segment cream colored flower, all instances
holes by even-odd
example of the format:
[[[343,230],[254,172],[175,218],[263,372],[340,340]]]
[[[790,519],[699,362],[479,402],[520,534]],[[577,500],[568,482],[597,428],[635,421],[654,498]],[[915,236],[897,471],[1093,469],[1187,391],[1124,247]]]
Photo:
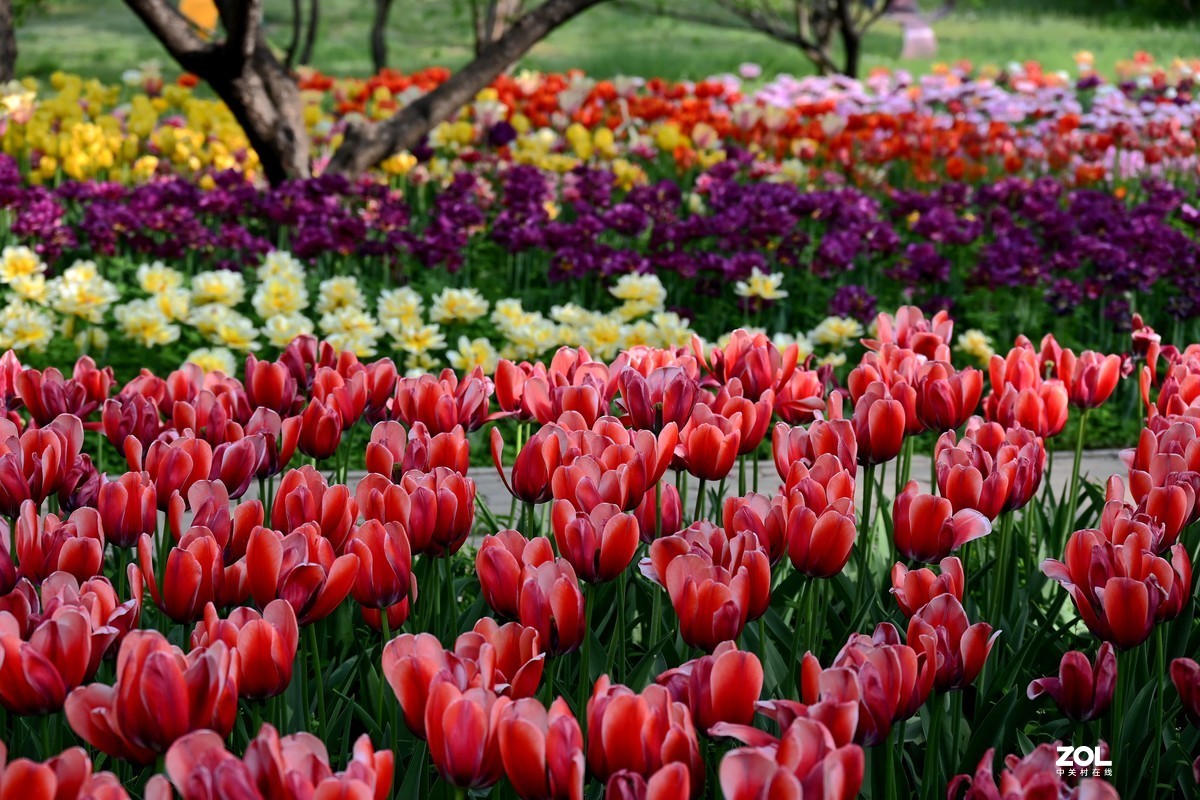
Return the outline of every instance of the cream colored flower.
[[[600,317],[587,327],[580,331],[580,345],[586,348],[594,357],[604,360],[609,360],[615,357],[624,346],[628,328],[618,320],[610,317]]]
[[[858,321],[851,318],[829,316],[824,319],[810,332],[809,337],[813,343],[839,350],[848,347],[863,336],[863,327]]]
[[[263,263],[256,269],[256,275],[260,281],[266,281],[273,278],[303,283],[306,275],[304,267],[291,253],[284,251],[272,251],[265,256]]]
[[[349,351],[360,357],[370,357],[375,354],[377,341],[385,333],[372,316],[357,308],[348,306],[324,315],[320,321],[320,326],[326,340],[338,351]]]
[[[301,314],[293,314],[289,315],[279,315],[267,318],[261,330],[273,347],[284,348],[299,336],[314,333],[314,324],[310,319]]]
[[[739,297],[756,298],[767,300],[779,300],[787,297],[789,293],[781,288],[784,278],[784,273],[765,273],[754,267],[748,280],[736,282],[734,291]]]
[[[419,377],[423,374],[436,372],[438,368],[438,364],[429,352],[422,352],[409,354],[404,361],[405,374],[409,377]]]
[[[955,343],[955,350],[971,358],[980,366],[987,366],[994,352],[991,338],[979,329],[969,329],[958,336]]]
[[[380,292],[377,301],[377,315],[380,322],[391,335],[395,336],[402,328],[416,326],[421,323],[424,308],[421,296],[409,286],[387,289]]]
[[[256,313],[264,319],[279,315],[293,315],[308,307],[308,294],[303,282],[287,277],[269,276],[258,285],[252,297],[251,303]]]
[[[616,299],[628,302],[632,301],[644,304],[652,310],[661,310],[666,299],[666,291],[657,275],[651,274],[644,275],[634,274],[621,275],[614,286],[610,287],[609,292]]]
[[[777,333],[772,336],[772,340],[776,347],[782,350],[794,344],[797,345],[799,361],[803,361],[814,352],[814,347],[812,342],[809,337],[802,333],[794,335],[783,333]]]
[[[364,297],[356,278],[352,276],[339,276],[324,280],[320,284],[316,310],[319,314],[326,315],[346,308],[361,309],[365,306]]]
[[[436,323],[448,323],[455,322],[468,323],[487,315],[489,304],[477,290],[472,288],[462,289],[445,288],[433,298],[430,310],[430,319]]]
[[[651,319],[658,332],[660,347],[676,347],[689,345],[693,336],[694,332],[687,323],[676,312],[661,312],[653,315]]]
[[[48,283],[44,275],[40,274],[20,276],[11,281],[10,287],[18,297],[44,306],[49,299]]]
[[[128,338],[146,347],[162,346],[178,340],[180,333],[179,327],[173,324],[162,312],[153,299],[140,299],[128,301],[114,308],[114,316],[123,334]]]
[[[59,276],[48,282],[47,289],[49,305],[58,312],[94,323],[99,323],[110,306],[119,299],[119,292],[116,286],[100,276],[93,261],[78,261]]]
[[[143,264],[138,267],[136,275],[139,284],[142,290],[150,294],[157,294],[182,287],[184,282],[184,277],[182,273],[165,265],[158,260],[150,264]]]
[[[188,320],[191,310],[191,294],[186,288],[176,288],[163,291],[150,298],[157,304],[159,309],[169,320],[182,322]],[[211,306],[215,308],[223,308],[220,306]]]
[[[477,367],[481,367],[485,373],[491,374],[497,366],[499,357],[495,348],[488,339],[482,337],[473,339],[463,336],[459,336],[456,350],[452,350],[447,353],[447,360],[451,367],[461,373],[469,372]]]
[[[218,319],[210,338],[220,345],[231,349],[244,351],[258,349],[257,340],[259,333],[250,319],[234,311],[230,311]]]
[[[829,352],[817,361],[817,366],[827,366],[840,367],[846,363],[847,357],[844,352]]]
[[[242,274],[226,270],[200,272],[192,278],[192,299],[194,304],[198,306],[214,304],[231,308],[241,303],[245,297],[245,282]]]
[[[0,313],[0,349],[43,351],[54,337],[55,325],[53,317],[41,308],[19,300],[14,300],[7,303]]]
[[[220,347],[213,348],[200,348],[192,351],[185,360],[186,363],[194,364],[202,369],[206,373],[218,372],[228,375],[234,375],[237,367],[237,360],[235,356],[230,350]]]
[[[46,266],[37,253],[25,246],[7,246],[0,254],[0,282],[10,284],[20,278],[26,278],[42,274],[46,271]]]
[[[398,336],[394,336],[396,346],[407,353],[414,355],[426,354],[434,350],[440,350],[446,348],[446,341],[439,325],[435,324],[428,324],[401,328]]]

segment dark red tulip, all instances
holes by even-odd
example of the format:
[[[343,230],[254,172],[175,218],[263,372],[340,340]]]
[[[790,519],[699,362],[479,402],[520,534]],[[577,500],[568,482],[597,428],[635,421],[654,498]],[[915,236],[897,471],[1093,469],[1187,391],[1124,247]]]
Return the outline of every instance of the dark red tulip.
[[[739,453],[742,435],[741,429],[742,417],[738,412],[727,418],[714,412],[707,405],[697,405],[689,421],[679,433],[679,439],[684,465],[689,473],[702,480],[719,481],[729,474]]]
[[[81,454],[66,472],[57,494],[60,510],[69,513],[84,507],[96,507],[101,480],[100,475],[87,454]]]
[[[359,565],[352,593],[358,603],[367,608],[383,610],[404,602],[406,612],[414,596],[415,583],[412,573],[412,556],[407,536],[400,523],[392,522],[385,524],[376,520],[368,520],[353,529],[345,551],[358,555]]]
[[[359,505],[347,486],[340,484],[329,485],[321,473],[308,465],[284,474],[277,488],[271,512],[271,526],[282,531],[292,531],[307,523],[317,523],[322,536],[329,540],[338,554],[342,553],[349,534],[359,514]]]
[[[251,434],[236,441],[221,443],[214,449],[212,467],[208,478],[215,481],[219,480],[226,486],[230,498],[235,500],[240,498],[246,493],[260,466],[267,456],[267,447],[265,437],[258,434]]]
[[[126,472],[118,480],[103,482],[99,489],[97,505],[107,540],[117,547],[128,548],[136,544],[141,536],[154,533],[157,526],[157,494],[146,472]]]
[[[632,513],[621,513],[619,506],[608,503],[597,504],[589,513],[580,512],[567,500],[555,500],[552,507],[551,522],[558,550],[573,567],[582,580],[593,583],[610,581],[619,576],[628,566],[636,552],[639,539],[638,522]]]
[[[816,416],[827,408],[824,398],[826,391],[825,383],[818,372],[805,367],[796,369],[787,381],[780,385],[775,395],[775,412],[783,422],[792,425],[809,424]]]
[[[581,729],[567,704],[560,696],[552,704],[549,711],[536,699],[524,698],[516,700],[505,709],[500,719],[499,742],[504,771],[517,795],[523,800],[577,800],[582,797],[586,767]]]
[[[910,618],[934,597],[943,594],[951,595],[961,602],[965,586],[965,578],[962,563],[957,557],[950,556],[941,560],[938,565],[941,574],[935,574],[929,567],[911,570],[898,561],[891,570],[892,587],[891,592],[895,598],[900,609],[906,618]]]
[[[1117,670],[1117,659],[1111,643],[1105,642],[1100,645],[1093,666],[1083,652],[1071,651],[1065,653],[1060,663],[1058,677],[1048,677],[1036,679],[1029,684],[1027,691],[1029,699],[1034,700],[1045,694],[1050,696],[1064,716],[1076,723],[1086,722],[1102,716],[1111,705],[1116,686]]]
[[[342,417],[336,406],[324,404],[314,397],[309,403],[301,416],[301,427],[298,443],[298,447],[303,454],[319,460],[331,457],[340,447],[342,432]]]
[[[741,329],[734,331],[725,347],[713,349],[711,358],[705,358],[703,343],[697,337],[693,338],[692,350],[697,360],[719,384],[727,384],[735,378],[740,381],[746,397],[756,403],[767,390],[775,391],[789,380],[797,365],[799,358],[799,347],[794,344],[788,346],[781,352],[770,338],[762,333],[751,333]]]
[[[302,421],[299,415],[283,419],[276,411],[265,408],[257,408],[245,426],[244,432],[248,436],[261,435],[265,445],[263,457],[255,472],[255,477],[264,480],[280,473],[286,468],[292,457],[298,444]]]
[[[587,707],[587,761],[592,774],[600,780],[606,780],[623,769],[646,778],[668,764],[680,763],[687,767],[694,797],[703,790],[704,766],[694,725],[687,705],[672,700],[668,691],[663,686],[649,685],[639,695],[623,685],[613,685],[605,674],[597,680]]]
[[[60,605],[44,615],[43,619],[35,624],[27,637],[23,635],[16,618],[7,612],[0,612],[0,705],[13,714],[36,715],[51,713],[61,709],[70,691],[93,677],[102,655],[117,634],[116,628],[100,627],[93,629],[91,616],[80,606]]]
[[[742,725],[748,725],[754,717],[756,704],[762,689],[765,674],[757,655],[737,649],[735,643],[728,641],[717,646],[713,653],[687,662],[679,667],[660,674],[656,681],[667,688],[673,700],[687,704],[699,731],[707,731],[719,722]]]
[[[741,415],[739,455],[745,455],[755,452],[764,439],[774,412],[774,393],[769,390],[763,393],[759,400],[753,401],[743,395],[741,384],[734,378],[730,383],[722,386],[713,400],[707,404],[716,412],[726,418],[731,418],[736,413]]]
[[[671,483],[663,483],[661,490],[661,518],[656,506],[656,493],[652,490],[646,492],[641,503],[634,513],[637,518],[641,541],[647,544],[662,536],[673,534],[683,527],[681,499],[677,488]],[[658,526],[658,537],[656,537],[656,526]]]
[[[919,369],[915,386],[918,401],[917,410],[918,416],[925,427],[935,431],[948,431],[958,429],[974,414],[982,395],[983,375],[977,368],[966,368],[957,372],[947,361],[929,361]]]
[[[431,436],[422,423],[415,423],[410,436],[398,422],[384,421],[375,425],[365,452],[365,460],[367,471],[385,476],[395,483],[399,483],[404,473],[414,469],[425,473],[441,466],[466,475],[469,465],[469,443],[461,426],[456,426],[452,431]]]
[[[0,798],[6,800],[129,800],[129,796],[115,775],[109,772],[93,772],[92,762],[82,747],[72,747],[40,764],[24,758],[16,758],[9,762],[6,746],[0,741]]]
[[[256,410],[261,407],[274,411],[282,417],[297,413],[303,403],[303,398],[298,392],[297,380],[285,364],[278,362],[261,361],[249,354],[246,359],[244,386],[250,406]]]
[[[1015,755],[1005,756],[1004,769],[997,784],[993,767],[995,756],[994,748],[987,749],[974,775],[959,775],[951,780],[947,789],[947,797],[951,800],[994,800],[998,798],[1067,797],[1091,800],[1120,800],[1116,790],[1104,779],[1083,777],[1073,786],[1067,783],[1062,774],[1067,770],[1059,765],[1059,754],[1056,743],[1039,745],[1028,755],[1022,758]],[[1107,745],[1101,742],[1101,751],[1107,751]],[[1078,769],[1086,774],[1081,765]],[[1074,773],[1076,768],[1071,768],[1069,772]]]
[[[893,533],[897,550],[907,558],[928,563],[939,561],[964,544],[991,533],[991,525],[987,518],[974,509],[963,509],[954,514],[951,502],[943,497],[919,493],[917,481],[913,480],[908,483],[893,504]]]
[[[1123,650],[1137,646],[1148,639],[1155,623],[1171,619],[1178,615],[1191,591],[1191,563],[1184,548],[1179,543],[1170,548],[1170,561],[1147,550],[1137,537],[1130,537],[1118,544],[1106,540],[1099,530],[1080,530],[1068,539],[1063,563],[1049,558],[1042,564],[1042,572],[1068,590],[1080,616],[1093,634]]]
[[[773,501],[773,507],[781,517],[786,512],[785,539],[789,558],[794,568],[804,575],[815,578],[830,578],[841,572],[848,560],[857,535],[854,506],[850,498],[838,498],[818,513],[809,507],[798,491],[786,497],[777,495]]]
[[[683,427],[689,418],[699,396],[698,382],[682,366],[670,365],[653,369],[646,375],[631,367],[627,367],[620,372],[616,381],[620,396],[620,403],[628,414],[630,425],[634,428],[657,431],[667,424],[673,422],[679,427]]]
[[[554,554],[549,540],[541,537],[528,539],[517,531],[509,529],[484,537],[476,556],[476,569],[483,596],[491,608],[498,614],[511,618],[517,617],[519,612],[519,592],[524,570],[528,567],[535,567],[554,560]]]
[[[65,702],[66,716],[73,731],[88,744],[112,756],[147,765],[187,732],[208,728],[225,738],[232,732],[237,713],[238,658],[220,641],[185,655],[157,631],[132,631],[122,644],[117,660],[116,681],[112,686],[96,683],[75,689]]]
[[[246,565],[242,560],[225,567],[222,546],[210,529],[193,526],[169,552],[166,564],[159,566],[163,573],[161,589],[153,567],[155,545],[149,534],[143,534],[138,543],[138,560],[143,579],[155,603],[169,618],[178,623],[189,624],[200,619],[208,602],[223,606],[240,604],[248,598],[248,588],[246,584]]]
[[[530,503],[544,503],[551,497],[551,477],[562,463],[568,446],[566,433],[556,425],[546,425],[534,434],[524,445],[518,453],[510,476],[505,473],[502,456],[504,444],[503,438],[497,427],[492,429],[490,441],[492,458],[497,471],[509,492],[521,502]]]
[[[993,390],[985,402],[984,408],[987,419],[997,422],[1006,428],[1023,427],[1044,438],[1056,436],[1064,428],[1068,415],[1068,394],[1066,386],[1059,380],[1048,380],[1020,390],[1011,384],[996,384],[993,377]]]
[[[621,770],[611,775],[606,783],[605,796],[608,800],[686,800],[692,796],[691,787],[691,776],[684,764],[676,762],[664,765],[647,778],[640,774],[629,770]]]
[[[226,619],[221,619],[212,603],[206,605],[202,621],[197,623],[190,640],[192,649],[210,646],[214,641],[222,641],[232,651],[237,653],[240,664],[238,684],[239,697],[253,699],[273,697],[284,692],[290,683],[298,644],[299,632],[296,616],[291,606],[283,600],[275,600],[268,604],[261,615],[253,609],[245,607],[235,608]]]
[[[1200,726],[1200,666],[1194,660],[1187,658],[1178,658],[1173,660],[1170,666],[1170,676],[1180,697],[1185,711],[1193,725]]]
[[[18,578],[17,569],[13,562],[7,546],[10,532],[10,527],[7,521],[0,520],[0,597],[7,595],[15,588]]]
[[[327,617],[342,602],[352,589],[358,570],[358,557],[351,553],[336,557],[332,545],[320,534],[316,524],[310,523],[298,528],[286,536],[266,528],[257,528],[250,536],[245,559],[245,567],[251,595],[260,609],[276,598],[284,599],[291,605],[302,625]]]
[[[1067,385],[1070,403],[1081,408],[1094,408],[1103,404],[1112,394],[1121,376],[1121,357],[1117,355],[1103,355],[1090,350],[1084,351],[1076,358],[1072,351],[1064,349],[1058,357],[1056,367],[1058,377]]]
[[[83,441],[83,427],[79,418],[71,415],[61,415],[39,428],[30,428],[21,433],[10,420],[0,417],[0,515],[11,518],[17,516],[24,500],[31,499],[38,507],[48,497],[59,491],[79,459]]]
[[[142,605],[142,580],[135,564],[129,564],[126,571],[132,597],[122,604],[107,577],[94,577],[81,582],[67,572],[56,572],[47,577],[40,588],[41,600],[40,618],[48,618],[60,607],[75,607],[83,610],[91,619],[92,645],[91,661],[88,666],[89,676],[95,672],[102,658],[116,655],[116,651],[125,636],[139,625]],[[32,630],[26,622],[24,636],[32,636]],[[36,600],[36,593],[28,595]],[[31,613],[37,610],[31,607]]]
[[[420,420],[432,434],[448,432],[460,425],[468,432],[476,430],[488,419],[489,399],[494,387],[478,368],[460,381],[452,370],[446,369],[438,376],[424,374],[416,378],[402,378],[397,383],[393,409],[395,416],[410,427]]]
[[[884,463],[897,457],[904,442],[906,412],[903,404],[892,396],[883,382],[873,382],[856,404],[851,419],[855,434],[859,464],[868,465]]]
[[[999,631],[994,633],[991,625],[985,622],[971,624],[960,602],[952,594],[942,594],[934,597],[909,620],[907,638],[910,645],[917,648],[928,647],[931,642],[935,650],[937,666],[934,685],[940,692],[962,689],[971,684],[982,670]]]
[[[857,442],[854,428],[849,420],[834,418],[828,420],[820,419],[814,420],[807,429],[799,426],[790,427],[784,423],[777,423],[773,431],[772,446],[774,460],[780,479],[786,481],[795,463],[801,462],[810,468],[823,454],[833,455],[842,466],[850,472],[851,479],[855,476],[857,463]]]
[[[587,634],[584,596],[575,573],[569,562],[561,558],[524,569],[518,595],[518,614],[521,624],[538,630],[542,645],[548,654],[556,656],[571,652],[578,648]]]
[[[52,367],[42,371],[26,368],[14,377],[14,388],[36,424],[40,427],[46,426],[58,416],[68,414],[85,420],[106,400],[115,381],[111,367],[100,370],[90,357],[83,356],[75,364],[71,379],[64,378],[62,372]]]
[[[221,736],[210,730],[200,730],[183,736],[167,751],[165,762],[167,776],[155,775],[146,787],[146,800],[172,800],[172,784],[185,800],[256,800],[262,797],[346,798],[354,800],[386,800],[393,795],[394,759],[391,751],[376,751],[365,733],[354,744],[351,760],[344,771],[334,773],[324,743],[313,735],[303,732],[280,738],[275,728],[266,723],[247,747],[244,759],[240,759],[227,751]]]
[[[481,688],[461,690],[445,675],[439,674],[433,678],[425,711],[425,728],[431,759],[443,779],[451,785],[462,788],[486,788],[497,782],[503,774],[503,764],[500,749],[500,722],[511,700]]]
[[[411,471],[405,474],[398,486],[376,474],[367,474],[355,491],[361,501],[364,516],[386,522],[399,522],[407,534],[413,552],[439,557],[457,552],[465,542],[474,525],[476,486],[475,481],[443,466],[426,473]]]
[[[144,451],[140,442],[132,436],[125,441],[124,451],[131,473],[144,472],[153,484],[158,511],[166,511],[175,492],[186,499],[192,486],[198,481],[209,479],[213,472],[213,448],[206,440],[197,438],[189,431],[184,435],[170,441],[156,440]]]
[[[728,800],[789,799],[816,797],[831,800],[851,800],[858,797],[863,778],[864,756],[862,748],[855,744],[837,746],[828,729],[818,721],[802,718],[796,720],[784,731],[777,748],[741,748],[731,751],[722,759],[719,774],[723,793]]]
[[[156,403],[137,393],[105,401],[102,414],[102,422],[105,435],[113,446],[119,449],[123,448],[125,440],[128,436],[133,436],[144,448],[158,436],[162,428],[159,407]]]
[[[53,572],[65,571],[81,582],[102,573],[105,540],[99,514],[94,508],[80,508],[64,520],[51,513],[39,520],[34,502],[28,500],[21,505],[21,512],[16,522],[14,546],[20,567],[18,574],[38,585]],[[0,589],[7,582],[0,575]],[[0,560],[7,558],[7,551],[0,554]],[[15,583],[16,574],[10,582]]]

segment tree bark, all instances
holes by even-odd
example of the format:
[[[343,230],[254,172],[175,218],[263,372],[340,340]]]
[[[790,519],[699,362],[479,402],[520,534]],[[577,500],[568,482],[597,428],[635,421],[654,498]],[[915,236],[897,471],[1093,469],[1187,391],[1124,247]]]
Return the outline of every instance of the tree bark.
[[[605,0],[548,0],[517,20],[503,36],[443,84],[406,107],[390,118],[380,123],[359,122],[348,127],[343,143],[334,154],[327,168],[328,173],[355,176],[379,163],[398,151],[413,148],[436,123],[449,117],[550,32],[579,13]]]
[[[375,0],[375,12],[371,32],[371,48],[374,71],[377,75],[382,69],[387,68],[387,52],[386,31],[392,0]]]
[[[319,28],[320,8],[319,0],[310,0],[309,23],[305,39],[303,48],[300,54],[299,63],[306,66],[311,63]]]
[[[489,46],[503,36],[512,20],[516,19],[521,10],[522,0],[488,0],[484,14],[480,15],[476,21],[475,42],[475,51],[478,56]]]
[[[16,24],[13,6],[13,0],[0,0],[0,82],[6,82],[14,79],[17,54],[17,44],[15,32]]]

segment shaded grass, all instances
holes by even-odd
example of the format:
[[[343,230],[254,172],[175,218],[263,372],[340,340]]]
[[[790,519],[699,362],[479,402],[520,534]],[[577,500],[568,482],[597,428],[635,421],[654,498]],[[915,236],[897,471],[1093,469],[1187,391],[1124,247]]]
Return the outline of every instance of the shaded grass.
[[[760,63],[768,75],[780,72],[806,74],[812,69],[797,50],[750,32],[730,31],[622,12],[610,6],[600,6],[578,17],[533,50],[522,65],[541,70],[582,69],[595,76],[640,75],[694,79],[734,70],[743,60]],[[1004,65],[1010,61],[1039,60],[1049,69],[1073,69],[1075,51],[1090,50],[1099,68],[1107,73],[1138,50],[1146,50],[1160,60],[1200,54],[1197,25],[1117,24],[1109,17],[1077,12],[1082,8],[1072,0],[1034,5],[1026,0],[1006,0],[963,10],[936,23],[940,46],[937,62],[970,59],[977,64]],[[171,59],[120,0],[61,0],[30,18],[19,32],[19,73],[44,77],[59,69],[116,80],[125,69],[153,58],[169,65]],[[470,58],[469,21],[464,4],[438,0],[400,0],[393,9],[388,37],[391,64],[404,70],[439,64],[455,67]],[[368,38],[371,4],[363,0],[325,0],[314,64],[332,75],[365,75],[370,69]],[[900,62],[900,29],[892,23],[880,23],[867,39],[863,68],[902,67],[918,72],[928,70],[934,60]],[[272,42],[283,45],[290,35],[290,2],[267,0],[266,26]]]

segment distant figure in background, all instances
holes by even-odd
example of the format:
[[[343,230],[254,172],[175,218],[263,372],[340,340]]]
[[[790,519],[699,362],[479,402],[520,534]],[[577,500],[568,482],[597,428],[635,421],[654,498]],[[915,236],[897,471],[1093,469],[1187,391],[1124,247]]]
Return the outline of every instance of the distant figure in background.
[[[900,59],[905,60],[915,60],[936,58],[937,50],[936,34],[930,24],[931,20],[939,18],[949,12],[954,7],[954,0],[949,0],[936,12],[931,16],[924,15],[917,0],[892,0],[888,12],[888,17],[902,26],[903,44]]]

